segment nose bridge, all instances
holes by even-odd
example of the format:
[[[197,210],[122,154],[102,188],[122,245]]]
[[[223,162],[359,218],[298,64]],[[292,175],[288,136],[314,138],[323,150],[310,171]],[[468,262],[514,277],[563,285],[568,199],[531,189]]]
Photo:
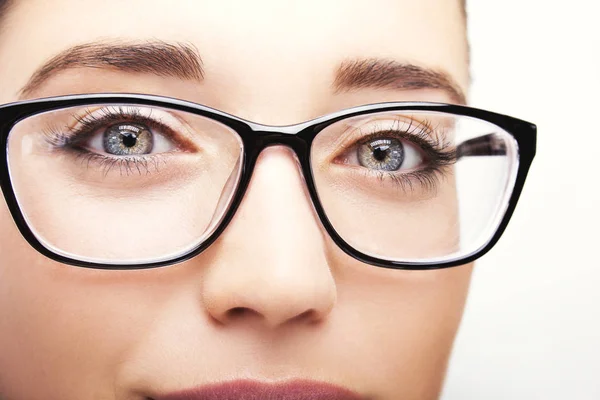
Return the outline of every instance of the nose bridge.
[[[252,177],[241,204],[229,226],[216,243],[218,253],[215,264],[209,270],[206,276],[203,293],[204,300],[210,314],[221,322],[231,321],[232,316],[239,316],[240,309],[253,311],[249,315],[259,315],[271,326],[276,326],[300,316],[310,315],[311,319],[323,317],[331,308],[335,300],[335,285],[325,256],[323,236],[299,169],[292,152],[304,151],[303,142],[293,140],[294,136],[276,134],[270,135],[264,134]]]

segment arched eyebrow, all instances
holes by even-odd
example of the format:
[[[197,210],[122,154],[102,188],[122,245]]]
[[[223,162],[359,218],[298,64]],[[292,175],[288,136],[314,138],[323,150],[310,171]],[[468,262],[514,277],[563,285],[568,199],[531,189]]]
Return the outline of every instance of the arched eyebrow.
[[[393,60],[371,58],[369,59],[359,59],[347,60],[341,63],[336,72],[333,84],[333,89],[337,93],[367,88],[374,88],[396,90],[408,90],[431,89],[442,90],[455,102],[459,104],[466,104],[466,96],[459,86],[448,73],[430,68],[423,67],[408,63],[403,63]]]
[[[104,42],[95,42],[78,45],[65,50],[54,57],[36,70],[27,83],[19,92],[21,97],[26,96],[38,89],[50,78],[60,72],[75,68],[88,68],[111,69],[134,73],[149,73],[161,76],[175,77],[181,79],[201,81],[204,77],[203,62],[196,48],[190,44],[177,42],[171,43],[160,41],[148,41],[146,42],[132,43],[118,42],[114,43]]]
[[[87,68],[110,69],[133,73],[149,73],[166,77],[175,77],[180,79],[202,81],[204,77],[203,63],[200,55],[194,45],[178,42],[171,43],[162,41],[145,41],[143,42],[95,42],[78,45],[65,50],[55,56],[36,70],[27,83],[19,92],[20,97],[25,97],[41,87],[49,79],[60,72],[75,68]],[[407,63],[401,63],[395,60],[375,59],[355,59],[343,61],[336,70],[332,87],[334,92],[338,93],[365,88],[373,88],[397,90],[435,89],[445,91],[452,100],[460,104],[466,104],[465,95],[448,73]]]

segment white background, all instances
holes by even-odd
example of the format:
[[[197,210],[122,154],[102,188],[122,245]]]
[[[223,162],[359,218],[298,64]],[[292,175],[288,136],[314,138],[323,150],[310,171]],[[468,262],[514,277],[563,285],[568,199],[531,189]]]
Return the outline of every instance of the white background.
[[[600,0],[468,0],[473,82],[470,101],[472,105],[518,117],[538,124],[538,151],[516,212],[505,234],[496,247],[477,264],[471,292],[448,372],[443,400],[553,399],[584,400],[600,400]]]

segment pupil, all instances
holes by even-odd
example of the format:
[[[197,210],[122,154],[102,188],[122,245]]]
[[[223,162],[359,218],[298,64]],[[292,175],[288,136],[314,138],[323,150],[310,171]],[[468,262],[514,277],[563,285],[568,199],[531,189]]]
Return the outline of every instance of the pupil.
[[[137,138],[135,134],[129,133],[123,133],[122,135],[122,139],[123,145],[129,148],[130,148],[135,146],[137,142]]]
[[[384,161],[386,158],[388,154],[388,150],[389,149],[385,148],[378,147],[373,149],[373,157],[378,161]]]

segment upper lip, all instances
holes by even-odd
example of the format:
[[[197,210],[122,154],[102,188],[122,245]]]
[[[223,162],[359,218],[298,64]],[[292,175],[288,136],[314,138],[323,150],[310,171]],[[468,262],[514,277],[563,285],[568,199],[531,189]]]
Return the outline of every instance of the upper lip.
[[[158,397],[153,400],[365,400],[364,398],[348,389],[328,383],[306,380],[299,380],[271,383],[248,380],[238,380],[222,383],[207,385],[165,394]]]

